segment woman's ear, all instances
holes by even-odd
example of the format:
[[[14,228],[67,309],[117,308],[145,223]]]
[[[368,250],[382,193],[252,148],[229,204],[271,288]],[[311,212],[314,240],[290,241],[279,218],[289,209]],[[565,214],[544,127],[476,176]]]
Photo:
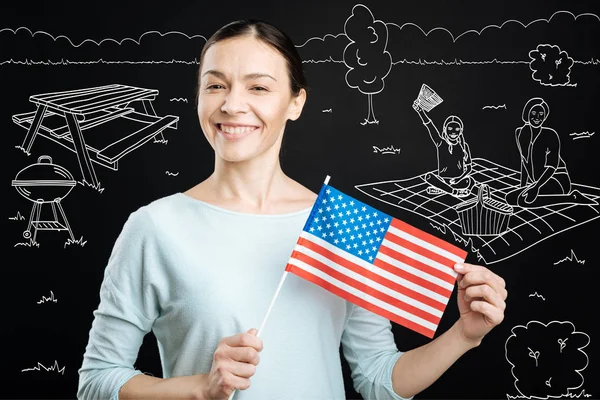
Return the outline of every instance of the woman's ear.
[[[289,110],[290,110],[289,119],[293,121],[299,118],[302,112],[306,99],[306,89],[300,89],[298,95],[292,97],[292,98]]]

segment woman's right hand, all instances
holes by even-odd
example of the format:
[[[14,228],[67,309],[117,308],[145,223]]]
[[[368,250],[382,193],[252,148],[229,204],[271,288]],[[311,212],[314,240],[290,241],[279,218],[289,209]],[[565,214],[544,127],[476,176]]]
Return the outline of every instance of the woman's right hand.
[[[235,390],[244,390],[250,388],[250,379],[254,374],[259,361],[259,352],[262,351],[263,344],[261,339],[256,336],[257,329],[251,329],[246,332],[223,338],[220,342],[214,354],[211,370],[205,377],[205,384],[203,388],[203,398],[208,399],[228,399],[231,394]]]

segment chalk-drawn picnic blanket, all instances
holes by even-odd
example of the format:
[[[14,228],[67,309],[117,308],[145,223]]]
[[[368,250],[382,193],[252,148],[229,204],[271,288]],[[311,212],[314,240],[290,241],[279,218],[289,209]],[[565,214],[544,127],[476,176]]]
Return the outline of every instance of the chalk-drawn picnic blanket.
[[[427,194],[428,184],[424,179],[425,173],[408,179],[356,185],[356,189],[378,200],[402,209],[410,211],[427,219],[432,227],[445,234],[451,234],[454,241],[459,242],[466,248],[476,254],[479,261],[490,264],[504,260],[530,248],[548,238],[571,229],[600,217],[600,205],[578,205],[572,204],[552,205],[534,209],[515,207],[509,220],[507,229],[499,235],[464,235],[456,207],[472,198],[476,198],[475,193],[466,198],[458,198],[446,193],[438,194]],[[474,158],[472,176],[476,182],[489,185],[492,199],[504,202],[505,194],[519,186],[519,172],[481,158]],[[583,195],[600,203],[600,189],[584,185],[572,184],[572,188],[580,191]]]

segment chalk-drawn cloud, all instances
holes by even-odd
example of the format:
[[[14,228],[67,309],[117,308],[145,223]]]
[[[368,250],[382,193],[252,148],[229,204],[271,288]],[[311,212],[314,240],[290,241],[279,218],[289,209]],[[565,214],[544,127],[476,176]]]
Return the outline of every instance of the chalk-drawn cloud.
[[[171,62],[177,60],[184,60],[190,62],[196,62],[206,39],[203,35],[190,35],[177,31],[171,31],[164,33],[157,31],[148,31],[141,34],[137,39],[131,38],[116,39],[106,38],[98,41],[91,39],[85,39],[76,43],[64,35],[55,36],[45,31],[32,31],[26,27],[20,27],[16,29],[6,28],[0,29],[0,47],[2,51],[0,55],[0,64],[8,62],[19,63],[40,63],[58,64],[103,62],[107,63],[116,62]]]
[[[388,32],[387,50],[392,54],[393,63],[477,63],[488,62],[529,63],[528,52],[542,43],[556,45],[567,52],[578,63],[600,63],[600,48],[595,40],[580,40],[580,38],[600,38],[600,17],[593,13],[575,14],[569,11],[557,11],[548,18],[539,18],[528,22],[512,19],[455,34],[442,26],[426,30],[416,23],[408,22],[400,24],[389,17],[385,22]],[[34,64],[38,63],[57,64],[92,63],[197,63],[200,51],[207,38],[199,34],[189,35],[178,31],[160,32],[154,30],[142,33],[138,38],[105,38],[101,40],[85,39],[76,43],[65,35],[56,35],[43,31],[32,31],[26,27],[0,29],[0,65],[7,63]],[[296,45],[305,63],[317,63],[326,62],[343,63],[343,50],[350,41],[344,33],[344,26],[334,27],[333,32],[317,33]],[[352,13],[350,8],[346,17]]]
[[[498,24],[487,25],[477,29],[472,29],[456,34],[441,26],[426,30],[416,23],[410,22],[399,24],[389,18],[386,22],[388,33],[387,49],[392,56],[394,64],[401,63],[434,63],[438,64],[457,63],[501,62],[529,64],[528,52],[542,43],[549,43],[559,46],[578,62],[600,62],[600,48],[594,40],[581,41],[581,37],[600,37],[600,17],[592,13],[574,14],[568,11],[557,11],[548,18],[540,18],[527,22],[511,19]],[[315,60],[332,60],[338,62],[343,58],[339,49],[348,44],[349,40],[343,33],[339,33],[339,31],[328,33],[321,37],[313,37],[299,45],[303,58]]]
[[[588,365],[588,357],[583,349],[589,344],[590,338],[586,333],[576,331],[574,324],[568,321],[552,321],[546,324],[538,321],[529,321],[526,326],[518,325],[511,330],[512,334],[505,343],[505,358],[511,366],[511,372],[514,378],[514,385],[519,394],[528,398],[545,399],[569,396],[573,391],[582,387],[585,381],[582,373]]]

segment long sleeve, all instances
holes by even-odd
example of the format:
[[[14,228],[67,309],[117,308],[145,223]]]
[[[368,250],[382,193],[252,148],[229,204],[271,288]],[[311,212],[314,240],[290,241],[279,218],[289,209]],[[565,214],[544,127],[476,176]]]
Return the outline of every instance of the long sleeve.
[[[397,360],[403,353],[397,349],[391,327],[390,321],[369,311],[348,302],[348,319],[342,335],[342,346],[344,355],[350,367],[355,390],[361,394],[365,400],[378,400],[385,399],[404,400],[392,390],[392,370]]]
[[[131,214],[125,224],[111,252],[100,289],[100,302],[98,307],[93,313],[94,317],[89,335],[89,339],[79,371],[78,399],[118,399],[118,392],[123,384],[133,376],[142,373],[133,367],[144,337],[152,328],[153,322],[159,314],[158,305],[150,277],[153,264],[160,260],[158,256],[159,248],[156,243],[152,222],[147,212],[142,209]]]

